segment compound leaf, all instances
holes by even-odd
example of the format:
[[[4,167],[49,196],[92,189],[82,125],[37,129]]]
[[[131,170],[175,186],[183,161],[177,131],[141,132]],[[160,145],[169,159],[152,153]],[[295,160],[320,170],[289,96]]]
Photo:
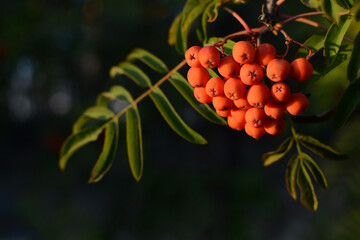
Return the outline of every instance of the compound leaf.
[[[285,177],[286,185],[287,189],[292,198],[296,200],[297,198],[296,188],[295,184],[297,171],[299,163],[299,156],[297,152],[296,154],[292,156],[292,157],[289,161],[286,170],[286,179]]]
[[[144,87],[149,87],[151,86],[151,82],[148,76],[138,67],[131,63],[127,62],[122,62],[117,66],[113,66],[110,71],[110,75],[113,79],[116,75],[124,75],[128,77],[134,81],[137,85]]]
[[[279,147],[274,151],[266,153],[262,155],[262,161],[264,166],[268,166],[275,162],[276,162],[286,155],[286,153],[291,149],[294,140],[293,137],[289,137],[282,143],[281,143]]]
[[[328,185],[327,186],[327,181],[323,173],[319,167],[316,163],[310,156],[305,153],[301,153],[299,156],[305,164],[311,173],[314,178],[314,179],[322,188],[326,189]]]
[[[322,143],[318,140],[310,136],[306,136],[299,134],[296,135],[296,136],[298,140],[299,140],[301,144],[316,154],[324,158],[332,160],[344,160],[348,158],[347,154],[342,154],[336,151],[329,146]]]
[[[89,143],[97,140],[98,137],[103,130],[103,128],[101,127],[92,127],[82,130],[75,134],[70,135],[63,144],[61,150],[60,155],[59,166],[61,170],[65,170],[66,165],[70,157],[79,149]]]
[[[154,85],[154,89],[149,95],[150,97],[161,114],[165,120],[174,131],[179,135],[188,141],[193,143],[200,144],[206,144],[207,142],[202,136],[193,130],[186,124],[183,121],[177,113],[167,98],[164,94],[161,89]]]
[[[82,130],[82,129],[85,125],[87,123],[91,120],[101,120],[105,121],[113,117],[114,115],[114,113],[110,110],[108,108],[99,106],[94,106],[96,107],[91,107],[86,110],[78,119],[74,124],[73,127],[73,134],[75,134]]]
[[[115,121],[112,121],[106,125],[104,143],[102,151],[94,167],[93,167],[89,181],[89,183],[94,183],[100,181],[102,178],[108,171],[111,167],[113,160],[115,157],[117,151],[119,132],[118,120],[113,120]]]
[[[135,48],[127,57],[127,61],[133,61],[137,59],[141,61],[148,66],[154,70],[159,72],[162,73],[168,72],[168,68],[164,62],[156,56],[149,52],[145,50],[140,48]]]
[[[300,200],[303,205],[310,210],[314,212],[316,211],[318,206],[318,202],[311,179],[307,171],[304,166],[302,161],[300,161],[300,164],[297,176],[297,184],[300,190]]]

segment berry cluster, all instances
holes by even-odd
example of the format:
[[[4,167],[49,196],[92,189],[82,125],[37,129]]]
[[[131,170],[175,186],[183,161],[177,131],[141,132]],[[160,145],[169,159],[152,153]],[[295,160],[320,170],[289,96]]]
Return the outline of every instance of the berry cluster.
[[[284,110],[293,115],[299,115],[306,111],[309,105],[309,101],[305,95],[301,93],[291,93],[290,87],[284,82],[289,76],[299,82],[305,82],[312,76],[313,68],[311,64],[304,58],[295,59],[291,64],[284,59],[276,58],[276,50],[273,45],[266,43],[260,45],[256,48],[250,41],[239,41],[233,46],[232,56],[221,57],[219,50],[213,46],[204,46],[206,47],[193,46],[186,51],[185,56],[187,64],[191,67],[186,75],[190,85],[194,87],[194,94],[197,100],[202,103],[212,103],[218,115],[222,117],[227,117],[228,126],[239,131],[244,129],[247,134],[255,139],[259,139],[266,133],[273,135],[277,135],[282,134],[285,129],[285,122],[283,118]],[[219,74],[224,78],[211,77],[207,68],[217,68]],[[263,80],[265,74],[270,81],[272,86],[268,87]]]

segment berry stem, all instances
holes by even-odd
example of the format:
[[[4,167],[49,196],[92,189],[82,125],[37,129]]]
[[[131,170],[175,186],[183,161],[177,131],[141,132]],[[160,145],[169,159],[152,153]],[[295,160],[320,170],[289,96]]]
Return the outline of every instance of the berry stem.
[[[249,35],[252,35],[252,31],[250,27],[248,25],[243,19],[242,17],[232,10],[227,7],[223,6],[225,7],[222,7],[224,10],[233,15],[233,17],[235,17],[240,23],[244,28]]]
[[[312,54],[312,50],[303,44],[294,40],[282,29],[280,31],[284,36],[286,40],[286,42],[287,48],[285,53],[282,57],[282,59],[283,57],[284,59],[287,54],[289,49],[289,44],[292,42],[300,46],[306,48],[308,52],[308,56],[307,56],[306,60],[310,60],[308,59],[310,58]]]

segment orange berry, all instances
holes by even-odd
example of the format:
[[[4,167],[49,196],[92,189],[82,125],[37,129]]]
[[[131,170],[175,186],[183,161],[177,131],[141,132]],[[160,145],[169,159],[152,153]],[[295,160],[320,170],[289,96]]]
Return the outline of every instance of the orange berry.
[[[255,47],[253,46],[251,42],[247,41],[240,41],[236,43],[235,44],[232,51],[232,55],[236,62],[243,64],[252,62],[255,57],[256,51]]]
[[[253,138],[258,140],[259,139],[265,134],[265,130],[263,126],[256,128],[251,126],[250,124],[246,123],[245,126],[245,131],[249,136],[253,137]]]
[[[253,127],[259,127],[265,124],[267,118],[266,117],[264,110],[260,108],[250,108],[250,109],[246,111],[245,118],[246,122],[252,126]]]
[[[231,110],[231,114],[232,115],[228,116],[227,120],[229,127],[233,128],[231,129],[240,130],[244,129],[246,121],[245,120],[245,116],[246,110],[237,109],[233,109]]]
[[[271,98],[276,101],[281,103],[285,103],[289,98],[291,94],[291,92],[290,88],[287,84],[283,82],[278,82],[280,83],[274,83],[276,84],[272,85],[270,93],[271,94]]]
[[[213,97],[212,102],[215,109],[219,111],[231,110],[233,107],[233,101],[222,95],[223,96],[219,96]]]
[[[290,70],[290,66],[289,62],[283,59],[273,59],[268,63],[266,73],[269,79],[273,81],[274,82],[279,82],[283,81],[289,76]]]
[[[283,104],[275,102],[276,101],[271,100],[265,105],[264,110],[265,114],[269,117],[274,119],[278,119],[282,117],[285,112],[285,108]]]
[[[242,97],[238,99],[233,101],[235,106],[240,109],[245,110],[247,110],[251,108],[251,106],[248,102],[246,97]]]
[[[298,93],[294,93],[293,95],[292,93],[289,99],[285,104],[285,107],[288,112],[293,115],[298,115],[304,113],[307,109],[309,105],[309,103],[308,99],[304,94]]]
[[[239,78],[230,78],[225,82],[224,87],[224,92],[225,96],[232,100],[235,100],[240,98],[241,97],[245,96],[246,91],[246,87],[243,83]]]
[[[240,78],[244,84],[249,85],[253,85],[260,82],[263,78],[263,70],[261,66],[258,64],[253,62],[251,63],[245,64],[241,67],[240,72]]]
[[[212,102],[212,97],[208,96],[206,92],[205,87],[195,87],[194,90],[194,95],[197,100],[202,103],[208,103]]]
[[[202,68],[190,68],[187,74],[187,78],[191,86],[196,87],[202,87],[206,85],[210,77],[209,73],[206,69],[201,67]]]
[[[240,64],[235,61],[232,56],[227,56],[223,58],[222,58],[219,63],[218,66],[218,71],[223,77],[228,78],[238,77],[240,69]]]
[[[270,91],[268,87],[264,84],[257,84],[250,87],[247,94],[247,100],[250,105],[254,107],[263,108],[270,99]]]
[[[312,75],[313,71],[313,67],[311,63],[307,60],[303,58],[296,58],[290,65],[290,77],[299,82],[304,82],[310,79]]]
[[[264,43],[259,45],[256,52],[255,61],[259,64],[264,66],[268,65],[268,63],[276,57],[276,50],[274,46],[268,43]]]
[[[207,82],[206,87],[206,93],[211,97],[219,96],[224,94],[224,81],[221,79],[217,77],[213,77]]]
[[[202,66],[206,68],[214,68],[219,64],[220,60],[220,52],[213,46],[204,46],[199,52],[199,60]]]
[[[264,128],[267,133],[271,135],[280,135],[284,132],[285,128],[285,122],[283,118],[278,118],[280,119],[267,119],[269,120],[265,123]]]
[[[194,67],[197,68],[202,67],[202,66],[199,61],[199,52],[201,49],[201,47],[197,46],[191,46],[185,53],[185,58],[187,63],[190,67]]]
[[[226,110],[220,111],[222,110],[217,110],[215,109],[217,114],[220,116],[226,118],[224,117],[229,117],[231,114],[231,110]]]

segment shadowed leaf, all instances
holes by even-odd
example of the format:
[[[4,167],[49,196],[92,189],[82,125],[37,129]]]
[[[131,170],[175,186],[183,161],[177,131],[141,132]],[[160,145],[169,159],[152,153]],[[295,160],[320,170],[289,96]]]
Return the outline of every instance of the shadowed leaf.
[[[315,212],[316,211],[318,206],[318,202],[311,179],[302,162],[300,160],[300,164],[297,177],[297,184],[300,190],[300,200],[303,205],[311,211]]]
[[[299,156],[305,164],[313,176],[315,181],[319,184],[322,188],[327,189],[327,182],[325,177],[323,173],[319,167],[316,163],[310,156],[305,153],[301,153]]]
[[[292,198],[296,200],[297,199],[296,186],[295,184],[296,180],[296,176],[299,163],[299,156],[296,152],[296,154],[292,156],[292,157],[289,161],[287,166],[285,176],[286,174],[285,180],[287,189]]]
[[[113,79],[116,75],[124,75],[128,77],[134,81],[137,85],[144,87],[149,87],[151,86],[151,82],[148,76],[139,68],[131,63],[127,62],[122,62],[117,66],[113,66],[110,71],[110,75]]]
[[[353,48],[354,50],[351,55],[347,70],[347,76],[348,80],[352,82],[356,80],[359,76],[360,64],[360,53],[359,55],[360,49],[360,31],[355,38],[354,41],[354,46]]]
[[[279,147],[274,151],[266,153],[262,155],[262,161],[264,166],[268,166],[275,162],[276,162],[285,156],[287,152],[291,149],[294,140],[293,137],[289,137],[282,143],[281,143]]]
[[[168,72],[168,69],[165,63],[156,56],[149,52],[145,50],[140,48],[135,48],[127,57],[127,61],[133,61],[137,59],[141,61],[154,70],[159,72],[162,73]]]
[[[342,154],[336,151],[329,146],[322,143],[316,139],[310,136],[306,136],[299,134],[295,135],[303,146],[304,146],[316,154],[324,158],[332,160],[344,160],[348,158],[347,154]]]
[[[73,134],[75,134],[82,130],[82,129],[85,125],[87,123],[92,120],[101,120],[105,121],[113,117],[114,115],[114,113],[110,110],[104,107],[96,106],[95,107],[91,107],[86,110],[78,119],[74,124],[73,127]]]
[[[118,143],[119,132],[118,121],[116,120],[107,124],[105,131],[105,135],[103,148],[101,153],[95,165],[92,170],[90,180],[89,178],[89,183],[94,183],[100,181],[102,178],[108,171],[111,167],[113,160],[115,157],[117,149]]]
[[[225,119],[221,117],[213,110],[206,104],[200,103],[194,96],[193,89],[182,75],[175,71],[169,79],[170,82],[182,95],[195,110],[205,118],[210,121],[216,124],[224,125],[228,125]]]
[[[67,163],[70,157],[79,149],[85,145],[96,140],[100,134],[103,130],[103,128],[101,127],[91,127],[83,130],[75,134],[70,135],[63,144],[61,150],[59,164],[60,169],[64,171]]]
[[[161,114],[165,120],[169,125],[177,134],[185,139],[190,142],[200,144],[206,144],[207,142],[202,136],[193,130],[186,124],[182,120],[168,100],[160,88],[154,86],[154,91],[149,94],[150,97]]]

